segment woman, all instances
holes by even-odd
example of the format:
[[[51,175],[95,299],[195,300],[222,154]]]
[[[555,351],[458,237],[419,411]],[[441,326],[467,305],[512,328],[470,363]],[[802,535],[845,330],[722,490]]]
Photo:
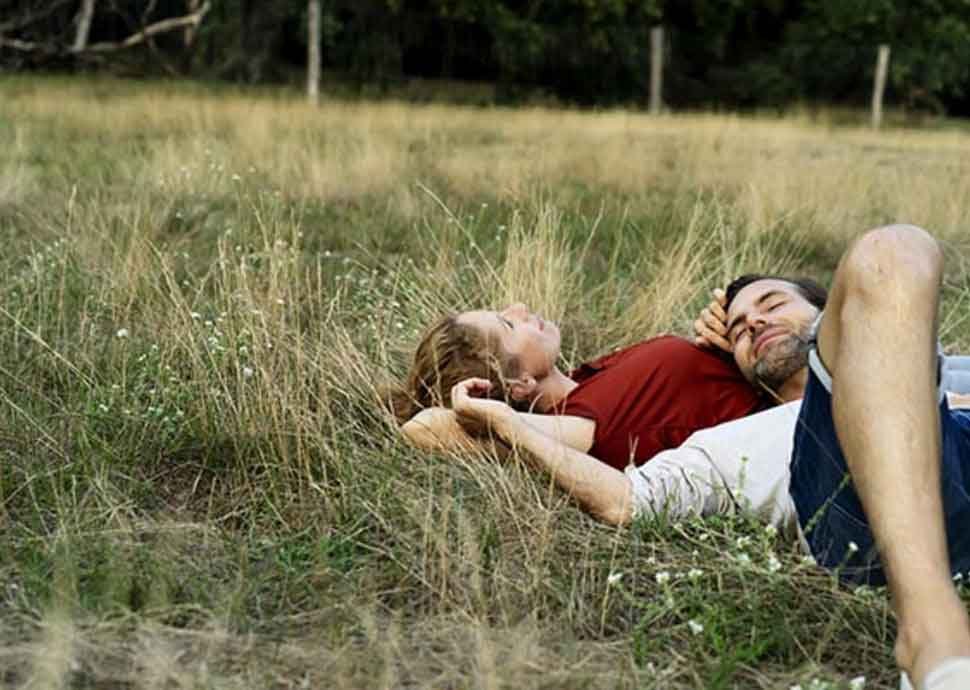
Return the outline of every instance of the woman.
[[[695,431],[745,416],[766,407],[765,400],[747,383],[732,361],[720,354],[674,336],[662,336],[638,343],[579,366],[567,374],[556,367],[561,348],[559,327],[532,312],[523,304],[514,304],[501,311],[471,311],[445,317],[436,323],[419,343],[405,387],[390,395],[390,405],[406,436],[418,446],[428,448],[453,447],[484,433],[483,422],[514,414],[520,442],[524,433],[533,440],[525,446],[534,454],[555,453],[561,444],[621,470],[630,463],[640,465],[661,451],[678,446]],[[446,408],[471,397],[487,397],[497,401],[488,414],[462,418]],[[467,412],[472,408],[456,404],[459,409]]]

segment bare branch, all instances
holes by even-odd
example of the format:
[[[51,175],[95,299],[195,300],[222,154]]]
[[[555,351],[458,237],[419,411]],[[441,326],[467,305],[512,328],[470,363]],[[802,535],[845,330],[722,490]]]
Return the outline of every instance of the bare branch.
[[[110,52],[127,48],[137,45],[158,34],[189,26],[198,26],[210,8],[210,4],[207,0],[196,12],[182,16],[159,21],[149,25],[121,41],[113,42],[101,42],[88,45],[83,52],[88,53]]]
[[[25,52],[33,52],[41,50],[50,46],[31,41],[24,41],[16,39],[10,39],[0,36],[0,46],[6,47]]]
[[[53,0],[41,11],[35,11],[27,10],[22,16],[0,24],[0,34],[6,33],[19,30],[31,24],[39,21],[49,16],[55,12],[61,7],[67,4],[72,0]]]

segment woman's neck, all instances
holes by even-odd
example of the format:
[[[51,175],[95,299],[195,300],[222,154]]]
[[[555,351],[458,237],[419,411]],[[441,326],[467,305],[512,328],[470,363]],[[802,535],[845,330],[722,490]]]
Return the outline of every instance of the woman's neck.
[[[557,368],[553,368],[548,375],[542,378],[537,384],[536,391],[537,395],[534,407],[536,412],[546,413],[551,411],[564,400],[572,390],[579,385],[563,373]]]

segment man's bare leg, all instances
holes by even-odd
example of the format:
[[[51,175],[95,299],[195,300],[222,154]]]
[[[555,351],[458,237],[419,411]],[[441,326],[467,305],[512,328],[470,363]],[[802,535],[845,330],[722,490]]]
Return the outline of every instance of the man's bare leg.
[[[911,226],[893,226],[872,231],[859,240],[842,259],[818,336],[819,354],[833,376],[833,416],[852,479],[867,515],[891,589],[899,625],[896,659],[917,683],[944,658],[970,655],[970,630],[966,613],[950,578],[940,487],[941,443],[936,378],[936,331],[942,258],[938,245],[927,233]]]

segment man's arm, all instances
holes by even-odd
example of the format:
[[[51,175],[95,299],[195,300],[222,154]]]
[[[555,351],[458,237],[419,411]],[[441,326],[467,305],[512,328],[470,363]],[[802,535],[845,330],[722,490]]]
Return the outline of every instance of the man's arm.
[[[452,407],[457,415],[465,415],[487,423],[495,433],[512,446],[524,449],[534,458],[537,465],[549,473],[555,482],[577,500],[582,506],[596,517],[610,524],[625,524],[632,519],[632,484],[625,474],[587,454],[554,439],[530,424],[529,417],[517,413],[505,403],[485,397],[491,385],[486,379],[469,379],[456,385],[452,390]]]
[[[607,523],[618,525],[626,524],[633,518],[632,493],[632,483],[624,473],[587,454],[555,440],[531,425],[527,418],[514,413],[494,418],[493,429],[510,445],[526,450],[543,470],[547,471],[558,485],[566,491],[594,516]]]

